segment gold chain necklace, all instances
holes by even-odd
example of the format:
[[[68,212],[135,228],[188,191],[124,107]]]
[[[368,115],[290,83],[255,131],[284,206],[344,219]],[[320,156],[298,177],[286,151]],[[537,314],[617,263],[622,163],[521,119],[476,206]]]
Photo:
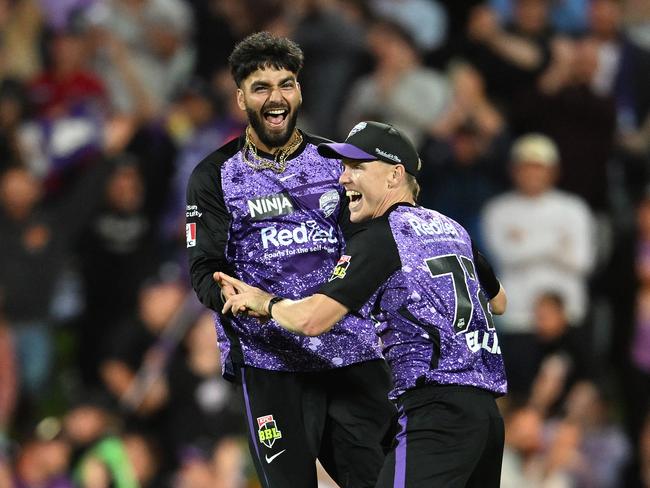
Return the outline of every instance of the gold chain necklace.
[[[242,155],[244,162],[250,167],[257,171],[265,169],[269,169],[278,174],[282,173],[286,170],[287,158],[303,143],[303,136],[299,131],[295,131],[292,142],[287,146],[278,150],[274,155],[274,160],[263,158],[258,155],[257,149],[250,136],[250,125],[245,130],[245,140]],[[254,161],[249,160],[247,155],[250,152]]]

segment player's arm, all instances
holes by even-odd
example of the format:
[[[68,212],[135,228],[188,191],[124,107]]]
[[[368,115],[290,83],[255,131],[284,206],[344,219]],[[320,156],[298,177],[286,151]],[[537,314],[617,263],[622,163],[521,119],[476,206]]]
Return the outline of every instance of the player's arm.
[[[489,301],[491,312],[496,315],[501,315],[506,312],[507,304],[507,298],[505,290],[497,278],[492,267],[488,261],[472,242],[472,246],[473,258],[480,283]]]
[[[500,285],[499,291],[496,296],[489,300],[490,310],[493,314],[497,315],[501,315],[505,313],[507,306],[507,296],[504,288]]]
[[[333,327],[348,312],[348,308],[328,296],[321,294],[315,294],[299,300],[282,299],[227,275],[223,273],[215,273],[215,279],[219,284],[233,286],[237,293],[228,299],[221,310],[225,314],[230,312],[234,315],[253,312],[262,316],[269,316],[285,329],[298,334],[310,336],[320,335]]]
[[[230,298],[223,307],[223,314],[229,311],[234,314],[252,311],[261,315],[270,315],[283,327],[293,332],[311,336],[322,334],[335,325],[347,312],[359,310],[391,275],[401,267],[396,245],[386,221],[376,222],[354,234],[347,243],[345,253],[337,264],[329,280],[312,296],[298,300],[280,299],[268,293],[226,276],[222,273],[215,273],[215,280],[231,284],[238,293]]]
[[[231,217],[226,207],[221,188],[220,171],[217,163],[210,160],[210,164],[200,163],[191,175],[187,190],[186,228],[187,236],[187,248],[189,259],[191,282],[199,300],[207,307],[217,311],[222,309],[224,301],[221,288],[212,278],[215,271],[224,271],[234,276],[234,271],[226,259],[226,249]]]

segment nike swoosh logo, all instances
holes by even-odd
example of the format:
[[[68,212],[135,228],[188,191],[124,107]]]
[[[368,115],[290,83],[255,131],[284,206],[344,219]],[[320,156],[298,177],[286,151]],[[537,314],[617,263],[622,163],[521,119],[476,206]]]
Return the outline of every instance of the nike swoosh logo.
[[[280,178],[279,177],[279,181],[283,182],[288,180],[289,179],[294,177],[298,175],[296,174],[290,174],[290,175]]]
[[[275,454],[270,457],[267,454],[265,457],[267,463],[270,464],[276,458],[282,454],[287,450],[285,449]]]

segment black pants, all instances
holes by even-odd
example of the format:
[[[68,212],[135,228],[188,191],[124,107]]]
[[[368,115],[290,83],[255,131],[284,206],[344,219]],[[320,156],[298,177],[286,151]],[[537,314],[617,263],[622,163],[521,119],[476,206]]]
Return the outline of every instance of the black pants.
[[[414,488],[499,487],[504,441],[504,425],[492,393],[477,388],[460,386],[430,385],[406,392],[398,401],[400,429],[396,437],[396,446],[387,457],[376,488]]]
[[[315,488],[317,484],[315,463],[316,457],[341,488],[373,488],[384,461],[386,442],[396,411],[387,398],[391,383],[388,367],[383,360],[376,360],[327,371],[311,373],[295,373],[277,372],[247,367],[241,370],[243,399],[250,431],[249,445],[262,488]]]

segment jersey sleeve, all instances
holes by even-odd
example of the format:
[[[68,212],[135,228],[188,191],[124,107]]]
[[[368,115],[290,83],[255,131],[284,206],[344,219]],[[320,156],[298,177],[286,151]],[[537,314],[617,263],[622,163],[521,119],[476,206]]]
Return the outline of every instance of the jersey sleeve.
[[[350,310],[358,311],[387,280],[393,273],[401,268],[401,263],[398,250],[389,225],[387,219],[380,218],[353,234],[346,244],[345,253],[341,256],[328,281],[320,289],[318,293],[326,295],[340,303]]]
[[[219,163],[208,159],[197,165],[190,178],[187,189],[186,226],[186,241],[189,260],[190,273],[192,285],[200,301],[206,306],[216,311],[220,311],[223,305],[220,288],[213,278],[213,272],[221,271],[234,276],[234,270],[227,262],[226,253],[231,217],[225,203],[221,182]]]
[[[500,284],[491,265],[482,253],[478,250],[473,241],[472,242],[472,248],[473,258],[476,268],[479,281],[486,294],[487,298],[490,300],[496,296],[500,289]]]

